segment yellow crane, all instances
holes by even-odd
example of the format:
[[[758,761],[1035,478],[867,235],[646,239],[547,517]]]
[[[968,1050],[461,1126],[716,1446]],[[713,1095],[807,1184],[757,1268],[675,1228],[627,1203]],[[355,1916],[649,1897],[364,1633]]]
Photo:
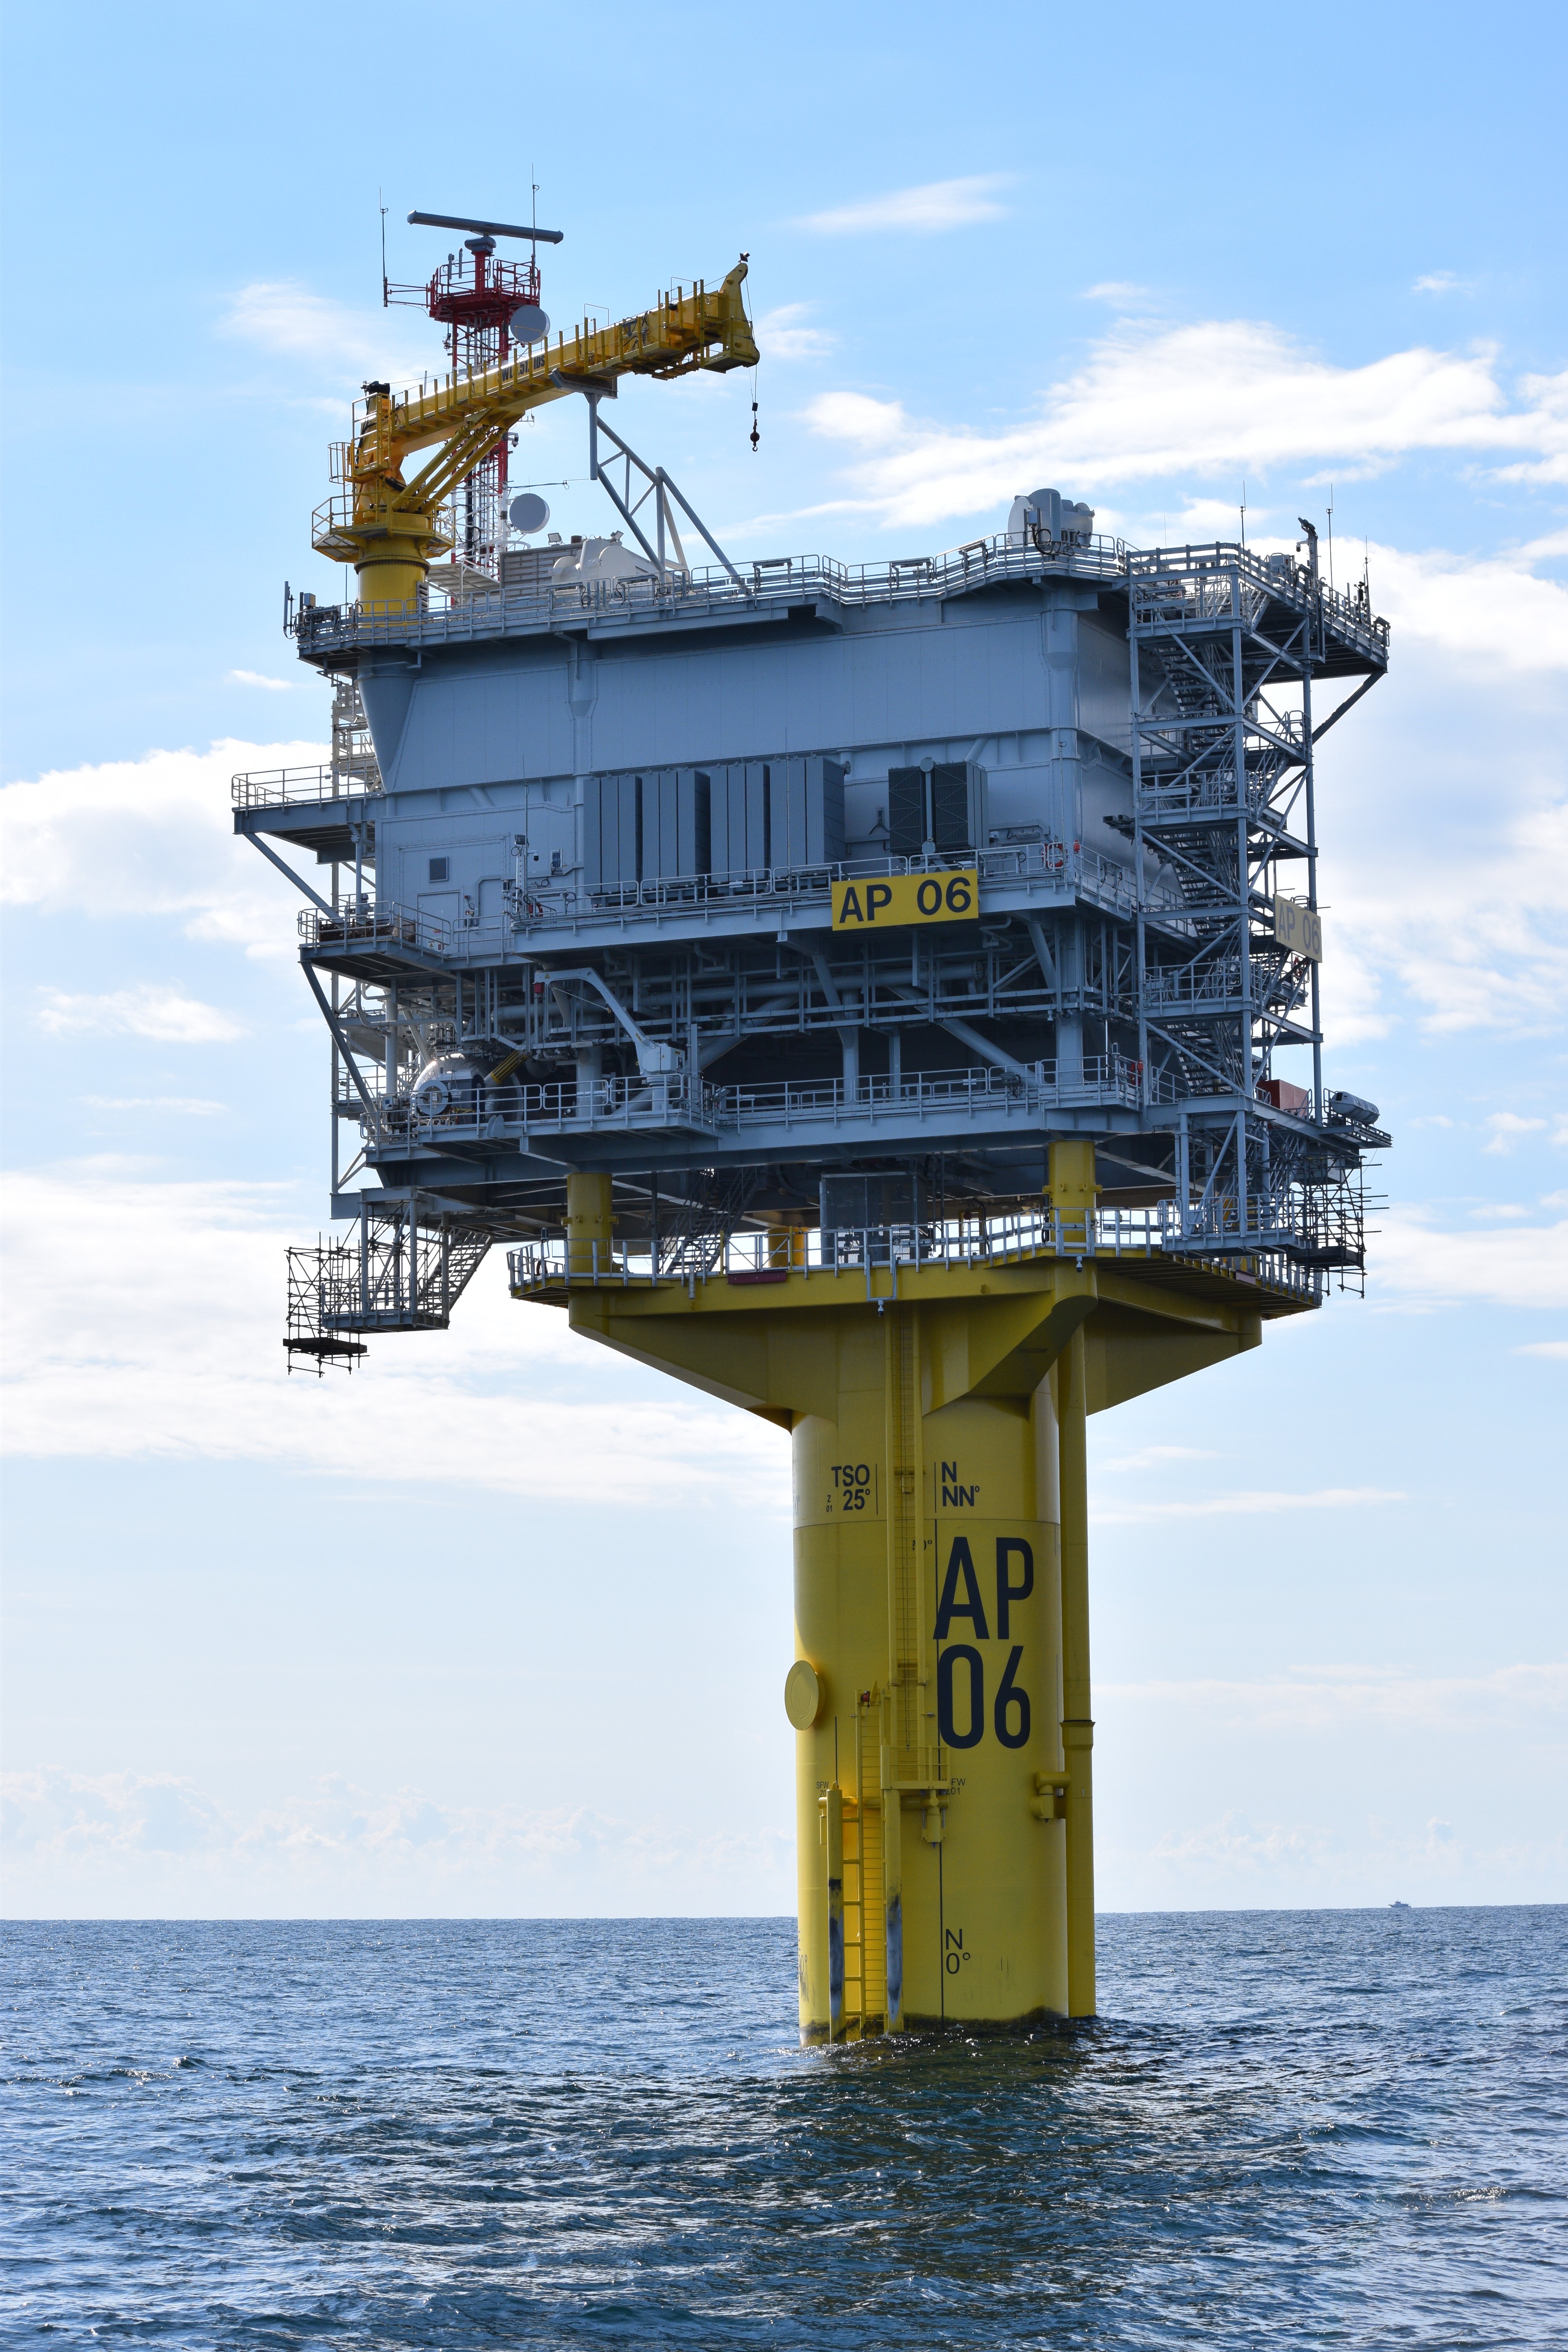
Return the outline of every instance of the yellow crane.
[[[395,396],[386,385],[368,386],[364,412],[353,439],[334,446],[332,477],[344,490],[317,509],[311,522],[315,551],[357,571],[361,603],[368,609],[405,608],[413,604],[431,559],[453,544],[438,525],[439,511],[455,488],[490,455],[505,434],[526,413],[572,394],[609,394],[624,375],[647,375],[665,380],[700,371],[719,373],[756,365],[759,353],[742,295],[748,260],[743,255],[716,289],[700,281],[659,297],[651,309],[599,329],[582,321],[572,336],[534,343],[480,373],[453,370],[432,388]],[[415,451],[434,446],[435,454],[407,480],[405,462]]]

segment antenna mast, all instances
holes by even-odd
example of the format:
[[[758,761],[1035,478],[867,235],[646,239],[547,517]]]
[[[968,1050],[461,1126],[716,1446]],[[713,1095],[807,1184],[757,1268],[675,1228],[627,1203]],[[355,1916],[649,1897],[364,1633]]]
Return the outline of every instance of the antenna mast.
[[[513,345],[531,346],[548,335],[551,323],[540,306],[541,279],[536,255],[537,243],[562,243],[563,231],[414,211],[407,215],[410,225],[468,230],[459,253],[449,255],[424,286],[387,286],[384,269],[384,299],[422,308],[447,330],[445,340],[455,378],[480,376],[505,365]],[[488,586],[496,581],[505,543],[509,462],[516,434],[504,431],[488,452],[456,483],[442,520],[454,549],[452,582],[459,590],[478,574]],[[535,248],[521,265],[495,258],[497,237],[521,239]]]

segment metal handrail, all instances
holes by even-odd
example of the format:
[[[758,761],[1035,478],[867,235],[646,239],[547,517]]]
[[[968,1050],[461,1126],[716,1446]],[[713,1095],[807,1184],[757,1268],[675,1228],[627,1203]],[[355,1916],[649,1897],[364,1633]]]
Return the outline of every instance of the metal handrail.
[[[553,888],[542,884],[512,886],[510,921],[514,930],[582,923],[608,916],[623,919],[737,909],[761,901],[826,902],[836,881],[948,870],[955,865],[978,867],[983,883],[996,886],[1011,882],[1078,890],[1113,911],[1133,914],[1139,904],[1133,869],[1079,845],[1048,841],[990,847],[963,856],[858,856],[815,866],[795,865],[660,877],[583,887],[575,883]],[[1187,907],[1179,891],[1162,879],[1145,886],[1144,910],[1180,917]]]
[[[948,1270],[1026,1264],[1044,1258],[1114,1260],[1178,1254],[1184,1264],[1204,1263],[1206,1250],[1233,1276],[1308,1298],[1320,1294],[1321,1273],[1289,1253],[1301,1240],[1296,1224],[1254,1223],[1244,1235],[1215,1219],[1200,1223],[1191,1210],[1184,1218],[1173,1202],[1146,1208],[1068,1213],[1049,1210],[989,1218],[858,1227],[742,1229],[722,1236],[710,1265],[656,1264],[647,1245],[571,1242],[562,1234],[508,1252],[510,1288],[520,1294],[558,1288],[648,1286],[663,1281],[691,1288],[698,1281],[864,1275],[869,1294],[873,1274],[937,1268]]]
[[[367,612],[357,604],[298,608],[288,625],[306,650],[315,646],[465,640],[599,618],[655,623],[717,608],[760,607],[821,597],[845,607],[914,602],[1009,582],[1038,583],[1052,575],[1126,582],[1139,613],[1171,622],[1254,617],[1266,601],[1312,611],[1356,647],[1386,660],[1389,624],[1355,601],[1300,570],[1270,572],[1264,558],[1226,541],[1140,551],[1107,537],[1045,545],[1002,532],[925,560],[851,566],[820,554],[755,560],[741,582],[718,565],[637,579],[495,588],[493,593],[468,594],[440,612],[428,605]],[[1254,601],[1245,611],[1236,605],[1233,581]]]
[[[305,646],[321,639],[359,643],[498,635],[515,628],[603,616],[657,621],[716,606],[765,605],[822,596],[841,605],[916,602],[994,583],[1034,581],[1057,573],[1110,581],[1125,575],[1129,552],[1123,541],[1103,537],[1054,547],[1047,553],[1021,538],[1001,534],[915,564],[910,561],[854,566],[820,554],[758,561],[740,585],[722,567],[708,566],[657,577],[495,589],[494,594],[468,595],[441,613],[428,606],[367,612],[358,605],[309,606],[296,612],[289,625]]]
[[[445,956],[451,953],[451,942],[462,928],[442,919],[391,902],[374,904],[368,900],[342,899],[332,910],[310,906],[298,911],[297,934],[308,947],[350,946],[371,949],[381,943],[406,946],[425,953]]]
[[[1008,1100],[1031,1108],[1117,1102],[1131,1107],[1163,1099],[1174,1100],[1173,1083],[1163,1073],[1152,1072],[1129,1057],[1114,1054],[1109,1056],[1085,1056],[1080,1068],[1063,1076],[1057,1059],[1042,1059],[1016,1073],[987,1066],[972,1066],[958,1071],[916,1072],[896,1078],[881,1074],[855,1080],[792,1081],[715,1087],[715,1113],[721,1123],[739,1126],[874,1115],[879,1111],[896,1114]]]
[[[1373,616],[1365,605],[1319,580],[1314,593],[1310,572],[1299,565],[1271,570],[1268,559],[1233,543],[1216,541],[1130,552],[1126,566],[1135,614],[1174,622],[1253,618],[1264,602],[1284,603],[1302,611],[1315,607],[1340,633],[1386,656],[1390,625],[1384,616]],[[1233,582],[1256,598],[1250,610],[1239,610],[1234,601]]]
[[[1066,1074],[1049,1058],[1015,1073],[985,1066],[901,1076],[737,1086],[718,1086],[680,1071],[564,1082],[479,1084],[470,1097],[426,1117],[405,1096],[385,1100],[379,1071],[362,1074],[379,1106],[378,1128],[430,1142],[518,1136],[545,1128],[591,1131],[605,1129],[695,1127],[715,1135],[770,1128],[918,1120],[992,1106],[1029,1116],[1060,1108],[1143,1106],[1176,1101],[1173,1079],[1120,1055],[1089,1057]],[[347,1073],[340,1072],[339,1100],[345,1106],[361,1098]]]
[[[374,759],[368,759],[363,768],[340,769],[330,765],[236,773],[231,780],[231,802],[237,808],[261,808],[328,802],[382,793],[384,786]]]
[[[1075,890],[1114,912],[1134,914],[1140,905],[1132,869],[1080,845],[1048,842],[985,849],[963,858],[911,856],[861,857],[816,866],[804,865],[659,877],[596,886],[549,888],[535,883],[505,885],[506,912],[454,922],[386,901],[374,907],[346,901],[331,916],[308,908],[299,915],[300,936],[310,944],[373,943],[379,938],[396,939],[452,959],[492,961],[505,952],[508,939],[550,927],[574,927],[605,918],[657,918],[664,913],[732,909],[758,902],[825,903],[837,881],[976,866],[984,884],[1019,883]],[[1180,893],[1163,881],[1146,887],[1142,904],[1145,911],[1179,919],[1188,911]]]

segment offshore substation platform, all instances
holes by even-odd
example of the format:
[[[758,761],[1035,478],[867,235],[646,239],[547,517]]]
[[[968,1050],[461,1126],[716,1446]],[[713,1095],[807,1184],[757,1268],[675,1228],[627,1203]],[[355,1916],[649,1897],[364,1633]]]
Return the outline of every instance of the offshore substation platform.
[[[742,261],[718,286],[679,287],[641,315],[551,337],[535,265],[498,261],[497,238],[550,239],[534,227],[414,215],[467,237],[413,298],[447,327],[450,368],[411,393],[367,383],[313,544],[358,573],[356,602],[285,601],[299,655],[333,683],[332,759],[321,770],[237,778],[235,825],[302,887],[300,964],[331,1039],[333,1241],[289,1253],[289,1362],[353,1365],[373,1334],[439,1329],[492,1245],[506,1246],[513,1297],[565,1310],[574,1330],[774,1423],[794,1444],[795,1654],[784,1698],[797,1745],[801,2032],[834,2040],[941,2019],[1003,2022],[1095,2010],[1085,1416],[1257,1347],[1265,1328],[1363,1278],[1364,1155],[1385,1143],[1373,1105],[1323,1082],[1313,747],[1387,666],[1387,624],[1322,578],[1310,526],[1292,554],[1218,543],[1138,551],[1096,532],[1089,506],[1045,488],[1017,498],[1003,529],[949,551],[860,567],[811,555],[732,562],[665,470],[639,457],[600,413],[626,377],[754,365]],[[533,407],[583,397],[591,470],[616,520],[606,535],[546,535],[543,500],[508,488],[512,427]],[[282,844],[315,856],[321,888],[277,855]]]

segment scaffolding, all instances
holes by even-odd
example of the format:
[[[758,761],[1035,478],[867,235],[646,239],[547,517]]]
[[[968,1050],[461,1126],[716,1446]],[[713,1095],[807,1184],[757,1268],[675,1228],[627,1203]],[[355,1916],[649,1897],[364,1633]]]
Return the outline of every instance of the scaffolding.
[[[481,1264],[493,1238],[489,1227],[461,1219],[413,1192],[404,1198],[361,1195],[355,1232],[342,1238],[288,1249],[288,1328],[284,1342],[290,1371],[298,1360],[321,1373],[331,1365],[349,1370],[367,1352],[359,1334],[447,1329],[453,1307]]]

